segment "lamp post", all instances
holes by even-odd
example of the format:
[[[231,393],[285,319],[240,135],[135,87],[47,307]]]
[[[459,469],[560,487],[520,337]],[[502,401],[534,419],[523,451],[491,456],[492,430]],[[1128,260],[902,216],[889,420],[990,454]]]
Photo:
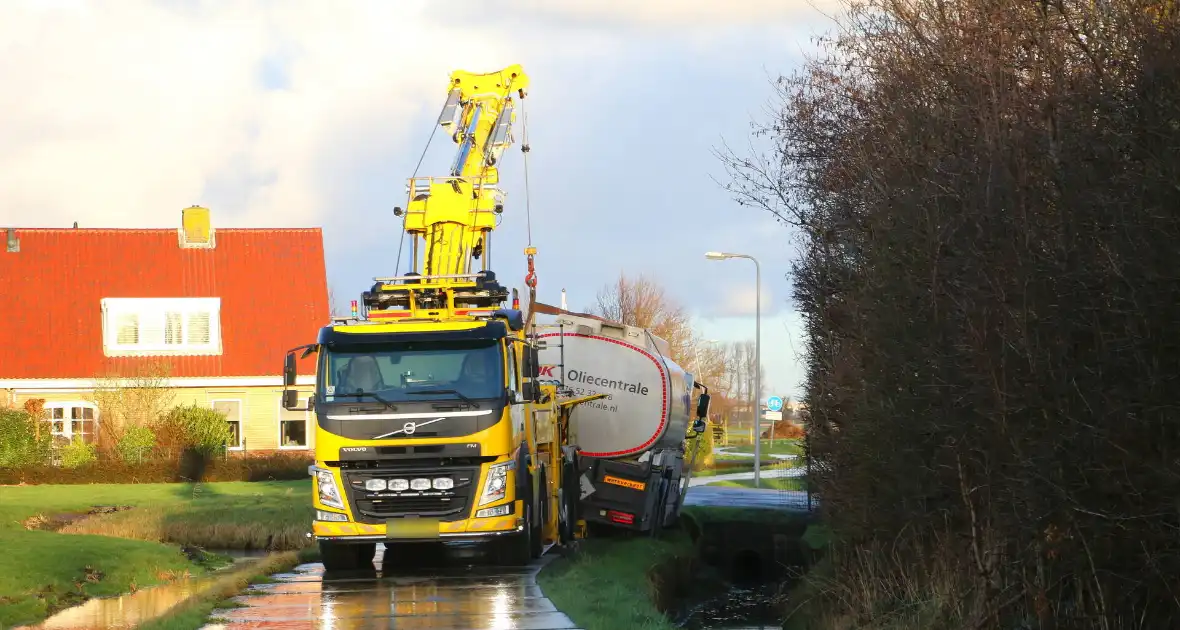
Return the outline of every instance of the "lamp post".
[[[756,270],[756,315],[755,319],[756,327],[755,352],[755,384],[753,394],[752,409],[754,424],[754,487],[760,488],[760,461],[761,457],[760,440],[760,428],[761,420],[760,416],[761,374],[760,347],[760,265],[755,257],[749,255],[720,252],[706,252],[705,257],[710,260],[723,260],[737,258],[749,259],[754,262]]]

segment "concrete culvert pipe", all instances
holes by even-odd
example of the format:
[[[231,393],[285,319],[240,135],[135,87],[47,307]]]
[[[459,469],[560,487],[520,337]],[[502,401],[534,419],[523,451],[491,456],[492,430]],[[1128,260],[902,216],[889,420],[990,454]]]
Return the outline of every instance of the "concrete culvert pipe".
[[[744,549],[735,553],[730,563],[730,579],[734,584],[742,586],[750,586],[760,584],[764,578],[764,563],[762,555],[755,549]]]

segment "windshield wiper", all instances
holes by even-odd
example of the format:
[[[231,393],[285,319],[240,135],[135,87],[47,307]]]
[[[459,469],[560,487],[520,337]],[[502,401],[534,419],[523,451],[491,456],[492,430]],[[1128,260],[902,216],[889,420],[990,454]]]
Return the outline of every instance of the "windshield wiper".
[[[479,408],[478,404],[458,391],[453,389],[425,389],[423,390],[407,391],[406,394],[411,395],[451,394],[455,395],[474,408]]]
[[[337,396],[347,396],[358,397],[367,396],[372,398],[384,405],[387,408],[392,411],[396,411],[397,407],[392,403],[372,392],[367,392],[358,389],[357,391],[349,393],[337,394]]]

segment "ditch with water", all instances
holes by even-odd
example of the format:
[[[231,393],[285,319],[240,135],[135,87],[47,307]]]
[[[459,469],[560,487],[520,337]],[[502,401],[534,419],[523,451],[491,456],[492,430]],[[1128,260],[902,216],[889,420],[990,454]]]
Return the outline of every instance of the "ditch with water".
[[[133,628],[144,622],[158,617],[212,583],[218,571],[223,571],[246,559],[266,556],[269,552],[262,550],[203,550],[184,546],[184,552],[197,562],[211,562],[219,556],[231,558],[231,562],[217,569],[210,575],[178,579],[165,584],[144,588],[135,592],[115,597],[94,598],[60,611],[38,624],[19,627],[25,630],[62,630],[84,628]]]
[[[696,523],[686,519],[686,528],[694,542],[695,551],[692,556],[676,558],[655,569],[651,575],[657,595],[656,606],[678,625],[687,630],[711,630],[780,629],[792,605],[788,595],[804,573],[810,557],[802,540],[809,519],[801,518],[796,521],[748,522],[741,521]]]

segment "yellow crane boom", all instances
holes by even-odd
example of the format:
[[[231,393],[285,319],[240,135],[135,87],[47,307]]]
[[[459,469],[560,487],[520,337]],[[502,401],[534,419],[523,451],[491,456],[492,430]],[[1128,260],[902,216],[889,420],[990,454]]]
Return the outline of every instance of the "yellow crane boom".
[[[395,214],[405,216],[405,232],[411,237],[411,267],[408,275],[391,278],[379,278],[372,292],[365,293],[366,306],[380,309],[399,307],[411,311],[407,316],[421,316],[417,312],[495,307],[504,301],[508,294],[496,280],[490,266],[491,236],[504,209],[505,194],[499,187],[499,163],[505,149],[515,141],[512,132],[518,101],[524,99],[530,80],[519,64],[498,71],[478,74],[460,70],[451,73],[447,100],[437,122],[459,147],[449,176],[410,177],[407,187],[408,197],[405,209],[395,209]],[[473,268],[479,259],[480,269]]]

